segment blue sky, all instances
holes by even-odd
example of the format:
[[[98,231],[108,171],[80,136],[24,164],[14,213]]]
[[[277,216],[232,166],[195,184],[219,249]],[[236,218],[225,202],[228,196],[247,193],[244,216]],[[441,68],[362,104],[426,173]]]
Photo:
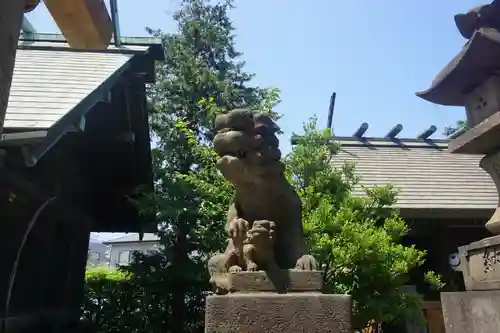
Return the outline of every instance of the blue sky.
[[[237,49],[244,53],[243,59],[247,62],[246,70],[256,73],[255,84],[276,87],[282,90],[282,102],[277,110],[285,115],[280,124],[285,133],[281,139],[281,147],[286,152],[290,151],[289,138],[292,132],[301,133],[302,122],[316,113],[319,125],[325,126],[330,96],[333,91],[338,92],[334,120],[334,129],[336,135],[351,135],[363,121],[371,125],[366,135],[383,136],[395,124],[400,123],[405,127],[399,137],[413,137],[431,125],[436,125],[439,130],[465,117],[464,109],[433,105],[415,96],[414,92],[426,89],[434,77],[465,43],[454,26],[453,15],[483,3],[485,0],[440,1],[426,0],[354,0],[344,1],[322,0],[236,0],[237,8],[230,14],[237,29]],[[123,36],[146,36],[145,26],[171,31],[175,28],[171,16],[179,1],[141,0],[118,0],[121,30]],[[27,15],[38,32],[58,32],[57,28],[44,6]]]

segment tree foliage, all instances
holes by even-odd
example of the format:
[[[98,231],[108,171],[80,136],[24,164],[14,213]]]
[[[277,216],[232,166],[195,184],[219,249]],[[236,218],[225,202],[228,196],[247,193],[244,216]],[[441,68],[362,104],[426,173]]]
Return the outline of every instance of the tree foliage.
[[[444,128],[443,135],[448,136],[455,132],[461,128],[467,126],[467,121],[463,120],[456,121],[456,124],[453,126],[448,126]]]
[[[138,203],[146,215],[156,214],[161,227],[158,231],[163,246],[161,252],[152,256],[141,256],[128,268],[132,273],[131,282],[143,289],[142,301],[151,304],[150,309],[143,308],[141,315],[145,323],[150,323],[147,331],[180,333],[203,330],[203,307],[204,297],[209,289],[206,262],[209,254],[223,245],[222,227],[233,188],[219,176],[215,169],[215,154],[206,147],[212,136],[211,125],[219,109],[268,106],[263,101],[274,91],[250,86],[249,82],[254,76],[243,71],[244,63],[239,60],[240,54],[235,50],[233,25],[227,15],[232,6],[232,1],[183,0],[174,16],[178,30],[171,34],[150,30],[152,34],[162,38],[165,51],[165,61],[157,67],[157,83],[149,90],[149,97],[154,109],[151,119],[152,132],[156,146],[153,152],[154,192],[147,195]],[[194,179],[197,186],[193,186]]]
[[[395,203],[397,193],[391,186],[366,188],[366,197],[353,196],[353,188],[360,183],[353,164],[345,163],[337,169],[332,165],[339,147],[335,142],[329,140],[329,131],[317,131],[315,118],[304,124],[304,133],[290,154],[285,156],[286,176],[297,191],[303,202],[303,220],[306,239],[313,255],[324,265],[324,278],[328,293],[352,294],[354,302],[354,318],[356,327],[362,327],[372,319],[378,322],[390,322],[419,311],[420,299],[414,295],[405,293],[402,288],[408,281],[408,272],[423,263],[425,252],[401,243],[408,230],[405,223],[391,206]],[[204,272],[206,260],[214,252],[223,250],[225,212],[232,195],[232,187],[214,168],[215,154],[210,145],[195,137],[195,133],[178,123],[178,130],[182,133],[198,163],[196,170],[178,176],[180,180],[200,198],[199,212],[213,218],[204,226],[194,224],[200,237],[208,237],[206,247],[199,247],[199,255],[190,257],[194,274],[182,276],[198,283],[189,292],[185,305],[191,307],[185,331],[201,331],[203,322],[203,301],[209,287],[205,283],[208,278]],[[109,304],[136,304],[134,311],[122,311],[118,305],[116,313],[133,312],[136,319],[129,317],[129,321],[136,322],[141,318],[144,329],[136,329],[132,332],[157,332],[167,325],[172,312],[168,307],[172,291],[171,273],[176,267],[169,260],[169,252],[162,252],[157,255],[147,256],[137,254],[137,260],[132,267],[133,275],[127,274],[119,293],[128,300],[113,300]],[[426,279],[436,287],[442,286],[438,276],[432,272],[427,272]],[[206,102],[207,108],[216,108],[212,102]],[[121,324],[131,326],[126,320],[121,319]],[[112,292],[111,298],[117,298],[116,293]]]
[[[133,292],[133,287],[129,280],[129,275],[121,271],[111,270],[105,267],[93,267],[86,270],[86,281],[84,291],[84,303],[82,307],[82,316],[94,323],[100,332],[122,332],[124,328],[134,326],[139,323],[132,321],[133,317],[130,315],[138,305],[128,301],[135,298],[129,297]]]
[[[316,121],[313,119],[304,125],[304,133],[291,153],[285,158],[289,180],[296,188],[303,202],[303,220],[306,236],[313,254],[325,267],[324,277],[328,291],[332,293],[346,293],[352,295],[354,304],[355,323],[360,327],[372,319],[378,322],[389,322],[418,311],[420,303],[418,298],[402,291],[402,287],[408,282],[408,272],[424,263],[425,252],[401,243],[408,230],[406,223],[399,216],[397,210],[390,208],[396,203],[397,191],[391,186],[364,187],[365,197],[353,196],[353,190],[360,180],[356,175],[354,165],[349,163],[339,163],[343,167],[334,168],[334,162],[339,146],[329,139],[331,135],[329,130],[319,132],[316,128]],[[440,279],[431,272],[427,276],[428,280],[436,286],[440,287]]]

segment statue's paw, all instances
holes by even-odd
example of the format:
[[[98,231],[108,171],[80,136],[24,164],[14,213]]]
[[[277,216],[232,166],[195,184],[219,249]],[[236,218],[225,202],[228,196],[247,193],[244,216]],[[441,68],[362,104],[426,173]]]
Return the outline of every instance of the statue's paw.
[[[300,270],[317,270],[318,268],[318,264],[316,260],[313,256],[309,255],[304,255],[298,259],[296,263],[295,269]]]
[[[258,267],[256,263],[254,262],[248,262],[247,265],[247,271],[258,271]]]
[[[235,273],[243,271],[241,270],[243,269],[239,266],[235,265],[233,267],[232,265],[229,269],[229,273]]]

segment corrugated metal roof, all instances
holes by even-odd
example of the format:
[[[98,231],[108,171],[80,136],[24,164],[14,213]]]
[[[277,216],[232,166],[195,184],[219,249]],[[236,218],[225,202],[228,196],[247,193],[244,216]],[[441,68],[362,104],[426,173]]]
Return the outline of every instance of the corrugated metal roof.
[[[131,233],[124,236],[113,239],[103,242],[105,244],[121,243],[136,242],[140,242],[138,233]],[[149,241],[149,242],[153,241],[157,241],[161,238],[152,233],[144,233],[143,240],[141,241],[145,242]]]
[[[395,143],[388,140],[369,140],[365,143],[352,139],[336,139],[342,145],[333,165],[340,166],[345,161],[355,162],[356,172],[361,178],[361,184],[366,186],[391,184],[399,189],[398,207],[403,208],[430,209],[492,209],[496,208],[498,200],[497,192],[493,181],[487,173],[479,167],[480,155],[451,154],[446,151],[448,140],[439,140],[432,143],[414,140],[402,141]],[[365,192],[359,187],[355,189],[355,195],[361,195]]]
[[[7,129],[12,128],[46,129],[52,126],[77,105],[82,99],[88,95],[125,64],[133,55],[133,51],[145,51],[147,46],[126,46],[118,50],[114,47],[110,47],[111,52],[84,52],[71,50],[66,43],[56,42],[45,42],[21,41],[16,57],[14,72],[4,127]]]

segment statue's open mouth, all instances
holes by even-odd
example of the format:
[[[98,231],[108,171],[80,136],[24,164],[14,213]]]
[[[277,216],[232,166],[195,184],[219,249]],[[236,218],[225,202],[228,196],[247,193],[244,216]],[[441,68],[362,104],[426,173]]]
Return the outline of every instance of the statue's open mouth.
[[[229,156],[238,158],[243,159],[247,157],[247,151],[243,150],[238,150],[235,152],[227,152],[223,154],[220,155],[223,156]]]

